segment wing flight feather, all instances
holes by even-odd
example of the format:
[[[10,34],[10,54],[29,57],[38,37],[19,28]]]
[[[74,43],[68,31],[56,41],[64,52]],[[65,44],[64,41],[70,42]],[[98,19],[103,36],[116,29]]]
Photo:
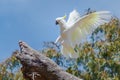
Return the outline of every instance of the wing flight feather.
[[[69,37],[65,39],[69,39],[69,40],[72,45],[72,46],[76,46],[75,45],[80,43],[82,41],[80,40],[86,39],[87,36],[92,33],[95,29],[101,25],[103,25],[105,23],[109,22],[109,21],[111,17],[110,12],[108,11],[98,11],[100,12],[95,12],[84,16],[80,18],[71,26],[67,29],[66,29],[64,33],[68,35],[66,36]]]

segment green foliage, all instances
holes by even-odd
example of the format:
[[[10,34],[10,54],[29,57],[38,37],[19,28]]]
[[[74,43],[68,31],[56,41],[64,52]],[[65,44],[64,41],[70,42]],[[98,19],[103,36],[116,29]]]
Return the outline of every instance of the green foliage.
[[[23,76],[20,69],[20,63],[13,55],[12,57],[7,59],[7,60],[0,64],[0,80],[24,80]]]
[[[56,50],[54,43],[52,48],[47,46],[47,49],[44,49],[43,52],[47,54],[46,55],[52,59],[61,66],[68,72],[76,76],[84,79],[85,80],[119,80],[120,78],[120,27],[119,20],[115,18],[114,18],[107,24],[102,25],[94,31],[89,39],[83,44],[81,44],[74,49],[79,52],[79,58],[77,60],[71,59],[67,59],[62,56],[58,50]],[[52,44],[54,42],[50,43]]]

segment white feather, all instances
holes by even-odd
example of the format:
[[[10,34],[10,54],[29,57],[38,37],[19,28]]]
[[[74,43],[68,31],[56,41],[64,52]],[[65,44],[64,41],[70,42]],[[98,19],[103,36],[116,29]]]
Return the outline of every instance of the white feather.
[[[82,17],[80,17],[79,13],[75,10],[74,10],[70,13],[68,21],[65,24],[64,22],[61,26],[60,24],[60,27],[64,27],[62,26],[63,25],[66,25],[64,30],[61,34],[57,40],[58,41],[56,42],[61,41],[59,42],[64,41],[61,43],[62,47],[61,52],[66,55],[66,54],[73,58],[77,58],[78,57],[78,53],[75,52],[74,49],[76,45],[79,45],[82,40],[87,38],[87,36],[91,34],[95,29],[101,25],[105,24],[103,23],[108,23],[111,17],[110,12],[108,11],[102,11],[96,12],[86,15]]]
[[[71,25],[75,23],[80,17],[80,14],[75,10],[73,10],[69,15],[69,16],[68,20],[66,24],[69,25]],[[69,27],[70,26],[68,26],[68,27]]]

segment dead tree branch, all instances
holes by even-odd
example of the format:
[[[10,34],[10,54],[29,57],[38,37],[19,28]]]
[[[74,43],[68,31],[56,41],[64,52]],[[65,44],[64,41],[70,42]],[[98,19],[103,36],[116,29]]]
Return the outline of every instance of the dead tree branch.
[[[21,68],[23,75],[25,79],[34,80],[80,80],[80,79],[68,73],[63,70],[54,62],[53,61],[42,54],[41,54],[37,51],[33,49],[28,45],[24,42],[20,41],[19,43],[20,49],[20,51],[21,52],[17,51],[14,53],[17,59],[19,59],[22,65],[22,68]]]

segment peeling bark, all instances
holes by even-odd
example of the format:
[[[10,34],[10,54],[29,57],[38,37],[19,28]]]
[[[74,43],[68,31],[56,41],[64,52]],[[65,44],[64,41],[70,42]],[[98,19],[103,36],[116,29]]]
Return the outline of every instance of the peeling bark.
[[[47,57],[42,54],[41,54],[37,51],[33,49],[28,45],[24,42],[20,41],[19,44],[20,48],[20,52],[18,51],[17,51],[14,53],[17,59],[19,59],[22,65],[22,68],[21,68],[23,75],[25,79],[34,80],[82,80],[66,72],[60,68],[57,64]]]

